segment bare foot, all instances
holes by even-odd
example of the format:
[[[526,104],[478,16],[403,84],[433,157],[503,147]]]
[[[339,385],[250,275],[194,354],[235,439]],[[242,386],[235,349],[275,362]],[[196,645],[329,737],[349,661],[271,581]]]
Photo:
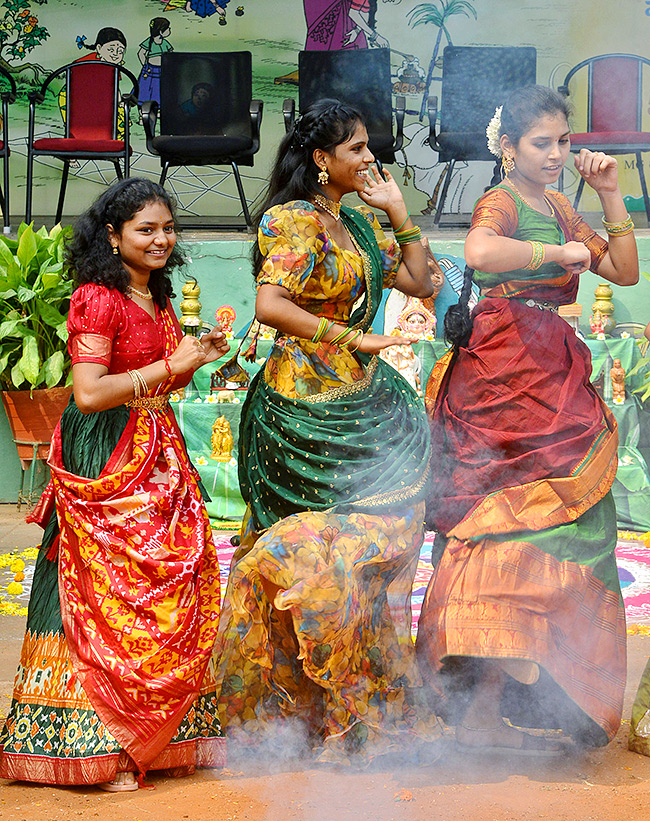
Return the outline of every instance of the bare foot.
[[[105,782],[98,784],[101,789],[108,792],[133,791],[138,790],[138,785],[133,772],[118,772],[113,780],[109,782]]]

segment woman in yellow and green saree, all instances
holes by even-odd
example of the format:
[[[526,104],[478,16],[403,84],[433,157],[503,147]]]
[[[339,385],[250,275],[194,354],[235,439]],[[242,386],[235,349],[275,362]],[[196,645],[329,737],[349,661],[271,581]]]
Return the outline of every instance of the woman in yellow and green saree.
[[[243,411],[240,432],[240,483],[248,508],[240,546],[233,559],[216,648],[220,719],[230,738],[253,745],[272,723],[298,718],[322,760],[364,759],[438,736],[437,723],[422,702],[410,630],[410,589],[422,540],[429,447],[427,421],[409,384],[375,355],[389,345],[410,343],[408,339],[372,334],[370,326],[385,287],[396,287],[411,295],[425,297],[433,291],[425,255],[398,188],[388,173],[384,181],[374,167],[360,113],[335,101],[322,101],[305,112],[281,144],[260,222],[255,270],[258,289],[256,317],[279,330],[268,361],[252,383]],[[396,240],[386,238],[370,209],[341,206],[341,196],[356,191],[364,204],[383,209],[396,229]]]
[[[198,483],[167,396],[170,391],[186,385],[197,366],[217,359],[229,349],[218,327],[201,340],[183,336],[171,305],[171,271],[184,261],[175,248],[173,204],[163,188],[147,180],[131,178],[112,185],[77,222],[67,258],[76,282],[68,319],[68,343],[73,366],[73,396],[55,432],[48,461],[52,479],[32,519],[46,528],[33,579],[25,637],[12,704],[0,736],[0,777],[61,785],[100,785],[111,791],[138,789],[136,774],[162,768],[178,775],[225,764],[225,741],[216,717],[215,684],[209,664],[219,616],[220,592],[218,561]]]
[[[507,178],[478,199],[464,250],[468,267],[461,301],[446,321],[446,334],[455,347],[435,368],[425,395],[431,420],[433,478],[427,508],[428,521],[439,535],[435,570],[426,595],[416,642],[419,660],[437,694],[443,718],[456,727],[457,743],[480,754],[488,749],[517,754],[556,754],[559,744],[512,727],[560,728],[582,745],[604,745],[614,736],[620,723],[625,677],[625,622],[615,559],[616,517],[610,490],[616,470],[617,436],[615,420],[591,383],[590,351],[557,312],[558,305],[575,302],[579,274],[588,269],[621,286],[638,281],[637,249],[619,188],[615,158],[583,150],[575,160],[578,171],[602,202],[609,244],[600,237],[575,213],[564,196],[545,187],[557,180],[570,151],[567,102],[552,90],[530,85],[513,93],[488,129],[490,141],[503,156]],[[466,307],[473,276],[483,295],[470,317]]]

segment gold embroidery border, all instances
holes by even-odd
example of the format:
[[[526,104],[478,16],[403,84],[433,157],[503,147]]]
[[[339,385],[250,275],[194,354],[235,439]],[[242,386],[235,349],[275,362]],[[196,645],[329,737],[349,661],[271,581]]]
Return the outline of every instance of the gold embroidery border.
[[[423,488],[428,480],[430,469],[430,465],[428,462],[425,469],[419,480],[409,487],[399,491],[390,491],[361,499],[351,503],[354,506],[359,506],[388,504],[394,502],[406,501],[419,493]]]
[[[289,400],[285,397],[282,397],[287,401],[292,401],[296,406],[304,402],[312,404],[322,403],[334,401],[338,399],[353,395],[368,388],[377,368],[378,364],[377,358],[374,354],[366,370],[365,376],[361,379],[354,383],[339,386],[328,391],[303,397],[298,400]]]

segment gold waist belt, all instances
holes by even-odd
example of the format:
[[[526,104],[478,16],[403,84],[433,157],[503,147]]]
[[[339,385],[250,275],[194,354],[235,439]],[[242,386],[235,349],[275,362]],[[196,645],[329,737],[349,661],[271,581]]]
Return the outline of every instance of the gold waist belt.
[[[160,394],[162,395],[148,396],[135,399],[135,398],[125,403],[127,407],[134,408],[140,408],[148,410],[157,410],[161,411],[166,410],[169,405],[169,398],[168,394]]]

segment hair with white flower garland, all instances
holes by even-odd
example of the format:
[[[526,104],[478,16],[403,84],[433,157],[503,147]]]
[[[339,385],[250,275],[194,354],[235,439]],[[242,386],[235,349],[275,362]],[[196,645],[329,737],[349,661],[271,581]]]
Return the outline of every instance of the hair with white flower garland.
[[[497,107],[493,116],[486,128],[487,144],[488,149],[492,154],[498,158],[501,158],[503,153],[500,145],[501,129],[501,117],[503,106]]]

